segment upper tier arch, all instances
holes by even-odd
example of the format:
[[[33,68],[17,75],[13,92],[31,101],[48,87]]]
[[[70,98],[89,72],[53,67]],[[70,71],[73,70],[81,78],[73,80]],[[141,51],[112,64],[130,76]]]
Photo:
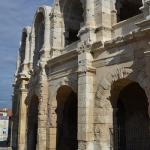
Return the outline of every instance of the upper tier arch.
[[[50,48],[50,21],[49,16],[51,12],[51,7],[49,6],[42,6],[38,8],[35,14],[32,26],[31,37],[31,59],[30,57],[31,62],[34,62],[33,66],[36,66],[38,62],[41,57],[41,55],[47,53],[45,52],[49,52]]]

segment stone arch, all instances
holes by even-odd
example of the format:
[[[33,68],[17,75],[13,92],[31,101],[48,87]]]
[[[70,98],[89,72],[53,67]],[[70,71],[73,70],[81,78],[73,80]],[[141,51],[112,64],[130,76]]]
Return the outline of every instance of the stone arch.
[[[83,1],[81,0],[59,0],[60,8],[60,10],[62,14],[64,22],[64,33],[65,45],[68,45],[79,40],[78,34],[80,30],[83,25],[84,21],[84,10],[83,6],[84,8]]]
[[[65,86],[61,86],[57,91],[56,100],[57,98],[57,106],[56,110],[57,118],[57,127],[56,144],[56,148],[57,150],[66,149],[75,150],[78,148],[77,133],[77,120],[78,120],[77,116],[78,112],[77,110],[78,105],[77,98],[77,93],[74,92],[71,87],[64,85]]]
[[[98,88],[96,94],[96,106],[103,107],[103,101],[106,100],[107,100],[108,104],[109,103],[110,91],[112,83],[115,81],[126,78],[132,73],[132,69],[126,68],[121,68],[117,67],[119,68],[114,69],[114,71],[110,73],[109,73],[103,78],[98,86]],[[106,103],[105,101],[104,104]]]
[[[63,80],[58,83],[56,87],[57,91],[60,87],[65,86],[69,86],[76,94],[77,92],[77,85],[76,87],[77,80],[76,80],[73,78],[69,79],[66,77],[64,77]]]
[[[35,65],[40,58],[40,54],[41,55],[46,52],[46,51],[50,49],[50,21],[49,16],[51,12],[51,7],[47,6],[42,6],[38,8],[35,15],[33,22],[31,36],[31,61],[35,61]],[[32,60],[33,59],[35,60]]]
[[[117,18],[118,22],[121,21],[125,20],[136,15],[140,14],[141,12],[140,7],[142,7],[143,3],[142,4],[142,0],[127,0],[129,1],[123,0],[116,0],[116,6],[117,14]],[[127,10],[129,11],[126,11]]]
[[[56,109],[57,105],[57,100],[56,96],[57,98],[57,93],[58,89],[59,89],[64,86],[69,87],[71,88],[74,93],[77,93],[78,92],[77,89],[76,85],[74,85],[76,82],[73,84],[68,81],[68,79],[65,80],[65,79],[62,81],[58,82],[54,89],[53,88],[53,93],[50,94],[51,99],[48,103],[48,105],[49,105],[54,109]],[[51,122],[49,119],[49,124],[54,124],[51,126],[55,126],[55,122]],[[48,113],[49,116],[47,117],[51,118],[50,115],[50,113]],[[56,115],[55,113],[54,115]]]
[[[113,142],[113,146],[116,150],[119,146],[121,150],[130,149],[132,146],[132,149],[138,149],[139,147],[142,149],[149,150],[150,146],[145,138],[149,139],[150,137],[149,128],[150,120],[148,114],[148,99],[146,95],[144,90],[137,82],[131,81],[128,82],[128,79],[122,79],[114,82],[111,88],[111,95],[110,100],[113,111],[113,117],[112,121],[113,123],[111,128],[110,128],[112,131],[111,138]],[[143,121],[143,124],[138,124]]]
[[[111,84],[112,86],[113,82],[123,79],[128,79],[128,82],[126,83],[134,81],[138,83],[139,83],[139,84],[145,91],[148,98],[149,96],[148,88],[147,86],[149,82],[148,78],[146,78],[145,73],[141,71],[138,75],[138,72],[136,75],[135,71],[133,74],[133,70],[130,68],[121,67],[117,67],[111,72],[107,73],[107,74],[100,82],[97,89],[96,95],[96,99],[99,101],[104,100],[102,99],[109,100],[110,94]]]
[[[147,78],[145,78],[144,72],[140,71],[142,72],[139,74],[137,72],[133,72],[133,70],[129,68],[121,67],[116,67],[113,71],[108,73],[101,81],[98,87],[96,94],[95,108],[96,108],[94,121],[95,123],[94,127],[95,139],[98,143],[99,147],[104,147],[102,146],[106,145],[113,148],[112,136],[113,131],[111,130],[113,127],[113,117],[114,109],[117,104],[117,101],[114,101],[114,105],[112,104],[112,100],[118,100],[121,90],[133,83],[137,83],[141,89],[145,92],[145,96],[147,97],[147,109],[149,105],[148,97],[149,98],[147,94],[148,89],[147,87],[149,83]],[[146,81],[146,82],[144,81],[145,79]],[[140,81],[139,79],[140,77]]]
[[[38,96],[34,95],[33,95],[30,100],[29,105],[28,103],[27,116],[27,149],[30,150],[36,150],[37,146],[38,142],[37,144],[38,132],[38,120],[39,104],[39,100]]]
[[[29,53],[30,47],[29,42],[29,38],[31,31],[31,27],[28,26],[28,27],[23,28],[22,32],[21,41],[19,52],[20,65],[19,72],[23,71],[22,70],[23,64],[25,64],[29,63]]]

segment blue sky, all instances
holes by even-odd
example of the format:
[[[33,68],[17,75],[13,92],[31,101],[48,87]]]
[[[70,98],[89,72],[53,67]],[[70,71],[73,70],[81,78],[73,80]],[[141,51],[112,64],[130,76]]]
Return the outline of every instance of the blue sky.
[[[11,107],[12,91],[12,87],[13,77],[15,72],[16,66],[16,57],[19,46],[21,36],[21,32],[23,27],[28,25],[32,25],[32,21],[37,7],[41,5],[51,5],[51,1],[53,0],[2,0],[0,3],[0,108],[5,107]]]

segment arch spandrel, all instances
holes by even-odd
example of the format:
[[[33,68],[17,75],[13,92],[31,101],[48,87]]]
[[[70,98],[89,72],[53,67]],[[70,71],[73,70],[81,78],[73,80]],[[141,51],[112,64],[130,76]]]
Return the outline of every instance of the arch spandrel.
[[[148,98],[150,98],[148,93],[149,86],[148,88],[149,81],[147,77],[146,79],[144,72],[141,71],[137,76],[137,73],[134,73],[132,69],[128,68],[126,68],[122,67],[122,68],[113,69],[115,70],[111,73],[109,71],[108,73],[99,83],[97,89],[96,96],[96,100],[95,107],[106,107],[110,108],[111,107],[110,103],[110,99],[111,93],[110,93],[113,83],[122,80],[122,82],[118,83],[123,85],[119,85],[123,87],[124,87],[130,83],[132,82],[136,82],[144,89],[146,94]]]
[[[123,89],[129,86],[133,83],[134,83],[138,84],[145,93],[146,96],[148,101],[147,107],[149,116],[150,116],[150,110],[149,105],[148,107],[150,101],[148,93],[148,88],[149,82],[148,78],[145,77],[145,73],[141,70],[140,74],[132,70],[134,69],[122,67],[116,67],[118,68],[114,68],[112,72],[107,72],[107,73],[103,79],[99,82],[96,94],[95,100],[94,123],[94,127],[95,139],[100,147],[102,147],[107,144],[108,145],[113,147],[112,143],[110,143],[110,141],[113,137],[113,131],[112,129],[114,128],[113,123],[113,115],[116,110],[117,101]],[[106,143],[104,142],[103,144],[102,140],[106,141]]]

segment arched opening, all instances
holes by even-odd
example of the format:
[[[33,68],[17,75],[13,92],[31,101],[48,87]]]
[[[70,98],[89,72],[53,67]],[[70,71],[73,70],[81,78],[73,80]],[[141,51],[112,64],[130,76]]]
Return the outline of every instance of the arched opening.
[[[28,115],[27,130],[27,150],[36,150],[37,140],[38,124],[38,113],[39,101],[37,96],[33,96],[29,105],[28,110]]]
[[[84,21],[84,17],[83,14],[84,12],[82,4],[80,0],[60,0],[60,5],[64,20],[65,34],[64,32],[65,40],[65,45],[68,45],[74,42],[79,40],[78,33],[80,29],[81,25]]]
[[[26,42],[27,37],[27,33],[25,32],[22,33],[21,45],[19,53],[20,53],[20,63],[19,72],[21,72],[23,68],[23,66],[22,66],[24,62],[25,58]]]
[[[23,64],[25,57],[26,41],[27,35],[27,33],[25,32],[22,33],[21,47],[20,56],[20,60],[21,64]]]
[[[118,22],[121,21],[125,20],[136,15],[140,14],[141,12],[139,8],[143,5],[142,2],[142,0],[116,0],[116,6],[117,14],[117,18]]]
[[[112,104],[113,106],[113,133],[114,149],[117,150],[149,150],[150,148],[150,119],[148,113],[148,100],[144,91],[140,86],[138,83],[132,82],[126,86],[122,89],[117,97]]]
[[[77,95],[70,87],[66,86],[62,86],[62,87],[58,89],[57,96],[57,107],[56,111],[57,115],[57,142],[56,149],[59,150],[77,150],[78,146],[77,137]]]
[[[43,46],[44,42],[45,25],[45,22],[43,13],[39,13],[36,17],[35,24],[34,22],[35,36],[35,52],[34,58],[35,66],[40,58],[40,53],[39,53]]]

